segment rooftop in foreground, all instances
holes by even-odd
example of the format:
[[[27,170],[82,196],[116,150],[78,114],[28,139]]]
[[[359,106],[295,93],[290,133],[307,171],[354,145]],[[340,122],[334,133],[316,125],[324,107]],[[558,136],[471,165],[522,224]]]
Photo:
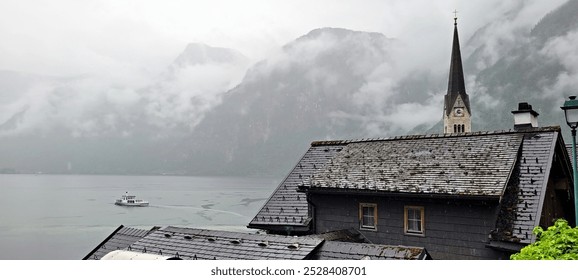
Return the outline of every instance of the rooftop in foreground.
[[[346,236],[351,233],[344,231],[322,235],[294,237],[290,236],[233,232],[169,226],[162,228],[155,228],[145,231],[121,226],[83,259],[149,259],[215,260],[292,260],[315,259],[382,259],[423,260],[431,258],[424,248],[405,246],[396,246],[334,241],[340,239],[355,240]],[[136,240],[124,243],[120,247],[118,240],[126,240],[125,235],[130,232],[147,233]]]

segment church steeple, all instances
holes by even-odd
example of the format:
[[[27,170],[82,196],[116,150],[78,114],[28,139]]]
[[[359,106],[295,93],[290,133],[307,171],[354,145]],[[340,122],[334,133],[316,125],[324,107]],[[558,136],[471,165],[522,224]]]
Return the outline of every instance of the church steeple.
[[[466,92],[464,78],[461,56],[458,33],[457,26],[457,15],[454,19],[454,32],[450,66],[448,85],[448,90],[444,102],[444,133],[454,133],[471,132],[471,111],[469,97]]]

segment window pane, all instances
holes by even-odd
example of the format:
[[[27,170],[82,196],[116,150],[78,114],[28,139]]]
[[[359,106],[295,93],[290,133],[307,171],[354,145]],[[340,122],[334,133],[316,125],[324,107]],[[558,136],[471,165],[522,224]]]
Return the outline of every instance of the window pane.
[[[417,231],[418,229],[417,225],[417,221],[413,220],[411,220],[409,224],[410,226],[409,230],[413,231]]]
[[[363,215],[366,216],[370,216],[372,214],[371,211],[370,207],[363,207]]]
[[[371,217],[364,216],[363,221],[363,225],[366,226],[373,226],[373,218]]]
[[[406,209],[407,213],[407,222],[406,220],[407,228],[407,232],[422,233],[423,231],[422,226],[422,222],[421,218],[422,208],[408,208]]]
[[[362,206],[362,220],[361,220],[363,228],[364,227],[375,227],[375,207],[369,206]]]

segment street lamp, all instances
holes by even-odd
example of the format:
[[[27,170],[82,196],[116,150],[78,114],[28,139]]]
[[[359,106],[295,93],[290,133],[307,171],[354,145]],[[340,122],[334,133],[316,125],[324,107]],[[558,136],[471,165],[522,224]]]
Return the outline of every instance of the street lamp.
[[[571,129],[572,135],[572,159],[573,175],[574,191],[575,213],[575,219],[576,221],[575,226],[578,226],[578,184],[576,150],[576,129],[578,126],[578,100],[576,100],[576,96],[569,96],[569,100],[566,100],[561,108],[565,113],[565,118],[568,125]]]

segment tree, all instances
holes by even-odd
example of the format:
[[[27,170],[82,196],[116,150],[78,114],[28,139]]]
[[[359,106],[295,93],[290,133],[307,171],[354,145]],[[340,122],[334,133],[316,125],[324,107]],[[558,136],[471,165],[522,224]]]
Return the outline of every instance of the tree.
[[[509,257],[513,260],[578,260],[578,228],[574,228],[570,227],[567,221],[563,219],[558,219],[553,226],[548,227],[548,229],[544,230],[540,227],[534,228],[533,232],[537,237],[537,241],[521,249],[519,253],[514,254]]]

